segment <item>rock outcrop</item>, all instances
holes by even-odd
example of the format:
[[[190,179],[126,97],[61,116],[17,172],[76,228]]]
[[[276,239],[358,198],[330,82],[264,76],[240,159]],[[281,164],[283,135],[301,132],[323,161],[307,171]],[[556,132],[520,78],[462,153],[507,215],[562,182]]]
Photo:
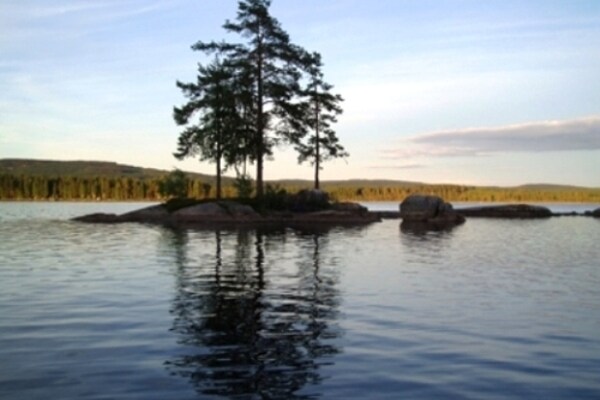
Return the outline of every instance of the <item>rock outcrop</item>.
[[[446,202],[441,198],[437,196],[419,195],[411,195],[404,200],[400,206],[400,216],[402,219],[402,228],[413,230],[441,230],[448,229],[461,224],[465,222],[465,218],[454,210],[451,204]]]
[[[167,221],[170,217],[168,210],[162,205],[155,205],[126,213],[120,215],[104,213],[96,213],[74,218],[74,221],[93,223],[111,223],[134,222],[141,222],[158,223]]]
[[[95,213],[73,219],[76,221],[92,223],[119,223],[130,222],[153,223],[173,225],[210,227],[215,226],[224,227],[247,226],[276,226],[283,227],[308,226],[361,225],[381,220],[377,214],[371,213],[364,207],[354,203],[328,204],[326,210],[297,212],[287,211],[267,212],[261,215],[250,206],[232,201],[227,201],[192,203],[186,201],[176,205],[170,204],[163,204],[145,208],[120,215]],[[302,204],[313,205],[322,199],[309,198],[308,202]]]
[[[511,204],[507,205],[500,205],[464,208],[457,210],[458,213],[466,217],[498,218],[509,219],[529,219],[548,218],[554,215],[552,213],[548,208],[540,206],[535,206],[523,204]]]
[[[94,213],[74,218],[73,219],[74,221],[90,223],[115,223],[120,222],[119,216],[115,214],[101,213]]]
[[[155,205],[130,212],[120,215],[118,218],[124,222],[160,222],[165,220],[169,218],[170,214],[165,206],[161,205]]]
[[[258,221],[262,218],[252,207],[245,205],[229,201],[213,202],[203,203],[179,209],[171,214],[171,221],[178,223],[198,223],[221,222],[233,222],[240,223],[252,221]]]

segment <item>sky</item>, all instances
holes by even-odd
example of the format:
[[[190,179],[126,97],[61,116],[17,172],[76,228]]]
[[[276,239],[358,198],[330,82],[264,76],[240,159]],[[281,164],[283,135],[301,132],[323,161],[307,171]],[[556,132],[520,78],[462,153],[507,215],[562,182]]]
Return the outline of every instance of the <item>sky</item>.
[[[272,0],[271,12],[295,44],[322,54],[325,78],[342,97],[344,112],[334,130],[351,156],[325,163],[320,179],[391,179],[423,182],[510,186],[532,183],[548,183],[600,187],[600,0],[376,0]],[[214,165],[194,159],[179,161],[173,157],[180,129],[173,121],[172,110],[186,102],[175,81],[193,82],[198,64],[208,59],[189,47],[197,41],[244,40],[223,30],[223,22],[236,19],[237,0],[1,0],[0,5],[0,158],[26,158],[68,160],[102,160],[153,168],[182,170],[214,174]],[[281,147],[265,166],[265,179],[311,179],[314,173],[310,164],[299,165],[292,149]]]

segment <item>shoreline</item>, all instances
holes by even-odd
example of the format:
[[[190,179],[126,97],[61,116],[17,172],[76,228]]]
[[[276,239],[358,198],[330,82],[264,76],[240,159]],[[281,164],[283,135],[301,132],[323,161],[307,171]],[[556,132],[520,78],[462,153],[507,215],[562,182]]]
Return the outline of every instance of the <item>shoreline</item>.
[[[134,199],[117,200],[109,199],[98,200],[88,199],[0,199],[0,203],[109,203],[163,203],[166,199],[154,199],[156,200],[142,199],[138,200]],[[534,205],[541,205],[546,204],[553,205],[557,205],[561,204],[566,205],[570,204],[577,205],[593,205],[600,208],[600,202],[592,202],[584,200],[580,201],[564,201],[558,200],[536,201],[522,201],[518,200],[498,201],[474,200],[459,200],[455,201],[449,200],[454,204],[474,204],[497,205],[523,204]],[[393,200],[365,200],[349,198],[350,199],[339,199],[339,202],[353,202],[361,204],[376,204],[395,203],[399,205],[405,198]],[[222,200],[235,200],[226,198]]]
[[[58,203],[56,204],[65,203],[87,203],[91,204],[96,203],[105,203],[109,204],[112,203],[160,203],[164,200],[103,200],[81,199],[68,199],[70,200],[52,199],[0,199],[0,203]]]
[[[423,196],[415,196],[408,201],[402,202],[400,211],[372,211],[357,203],[335,203],[325,209],[311,211],[291,210],[278,211],[274,210],[266,210],[259,212],[249,205],[225,200],[193,204],[170,208],[168,203],[164,203],[153,205],[121,214],[99,212],[75,217],[73,221],[99,224],[142,223],[185,227],[190,226],[211,226],[252,227],[273,226],[293,228],[297,226],[347,226],[366,225],[388,219],[402,220],[402,225],[428,225],[432,228],[444,228],[459,225],[465,222],[467,218],[480,218],[521,220],[526,219],[546,219],[556,217],[587,217],[600,218],[600,208],[582,212],[553,212],[549,208],[535,205],[523,204],[492,205],[454,209],[450,203],[444,203],[442,199]],[[422,210],[415,210],[415,202],[420,202],[432,208],[432,217],[426,217]],[[433,200],[439,200],[443,206],[427,204]]]

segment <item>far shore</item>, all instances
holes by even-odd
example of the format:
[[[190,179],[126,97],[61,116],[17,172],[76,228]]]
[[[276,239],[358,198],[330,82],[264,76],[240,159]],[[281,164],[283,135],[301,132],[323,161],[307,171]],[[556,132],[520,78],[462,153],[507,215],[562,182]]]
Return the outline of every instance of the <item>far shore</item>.
[[[87,203],[162,203],[166,199],[128,199],[124,200],[104,199],[96,200],[98,199],[0,199],[0,203]],[[543,204],[567,204],[590,205],[595,205],[600,206],[600,201],[596,202],[583,200],[579,201],[571,200],[566,201],[556,200],[532,201],[511,200],[501,201],[477,200],[453,200],[449,201],[454,204],[488,204],[492,205],[513,204],[517,203],[534,205]],[[350,198],[348,199],[340,199],[339,201],[344,202],[349,201],[353,202],[371,204],[396,203],[399,205],[404,199],[384,200],[363,200]],[[214,199],[205,199],[209,201]],[[202,198],[198,200],[206,200]],[[229,200],[227,198],[223,200]]]

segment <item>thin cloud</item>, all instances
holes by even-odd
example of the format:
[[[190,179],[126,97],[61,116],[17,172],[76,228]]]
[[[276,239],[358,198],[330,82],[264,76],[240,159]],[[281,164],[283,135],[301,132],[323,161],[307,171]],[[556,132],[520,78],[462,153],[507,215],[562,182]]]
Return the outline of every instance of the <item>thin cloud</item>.
[[[113,25],[123,20],[140,17],[146,14],[159,13],[177,6],[181,0],[173,0],[168,2],[157,0],[151,2],[146,0],[135,0],[126,2],[115,0],[88,1],[79,3],[58,0],[58,1],[32,5],[25,2],[17,2],[4,4],[0,1],[0,52],[4,51],[3,46],[24,48],[28,47],[31,40],[35,43],[40,41],[47,42],[47,49],[53,49],[53,42],[71,40],[88,36],[93,33],[109,32],[113,30]],[[68,42],[66,48],[70,47]],[[19,46],[15,45],[24,42]]]
[[[67,14],[91,11],[95,11],[106,8],[110,5],[105,2],[98,3],[90,2],[85,3],[75,4],[65,3],[67,4],[44,5],[30,9],[29,13],[32,17],[43,18],[49,18],[66,15]]]
[[[404,165],[372,165],[368,167],[369,169],[390,170],[401,170],[418,169],[425,168],[426,166],[422,164],[408,164]]]
[[[119,18],[142,14],[159,10],[168,7],[168,3],[157,1],[153,2],[141,1],[135,1],[132,3],[125,3],[118,1],[108,0],[94,2],[90,1],[84,3],[76,4],[69,2],[59,2],[51,4],[42,4],[35,7],[30,7],[24,6],[20,8],[15,7],[14,11],[19,12],[22,16],[30,18],[52,18],[74,14],[85,14],[97,17],[107,16],[113,18]]]
[[[484,155],[472,149],[443,146],[437,146],[416,145],[410,141],[405,142],[401,148],[387,149],[382,150],[382,154],[381,158],[391,160],[422,157],[450,157],[473,156]]]
[[[543,152],[593,150],[600,150],[600,117],[590,117],[564,121],[544,121],[498,127],[474,128],[442,131],[422,134],[407,139],[401,148],[383,151],[385,157],[390,158],[474,156],[505,152]]]

